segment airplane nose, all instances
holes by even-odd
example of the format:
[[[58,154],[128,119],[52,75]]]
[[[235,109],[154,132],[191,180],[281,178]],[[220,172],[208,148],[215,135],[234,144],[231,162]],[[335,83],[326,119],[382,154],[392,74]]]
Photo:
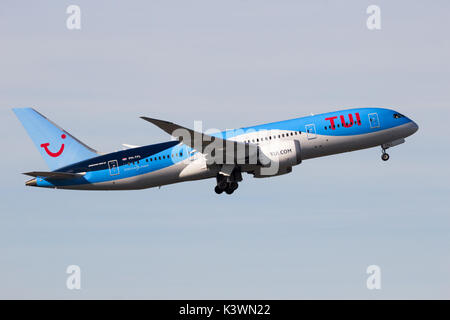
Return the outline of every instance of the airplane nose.
[[[414,121],[409,119],[411,121],[409,122],[408,122],[406,127],[405,130],[405,137],[410,136],[417,132],[419,127]]]
[[[412,134],[413,134],[418,131],[419,127],[417,123],[413,121],[412,122],[412,132],[413,130]]]

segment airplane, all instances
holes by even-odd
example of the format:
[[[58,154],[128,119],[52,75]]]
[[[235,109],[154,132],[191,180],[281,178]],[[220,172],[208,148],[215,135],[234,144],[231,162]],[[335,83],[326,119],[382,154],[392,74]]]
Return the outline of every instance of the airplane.
[[[34,178],[25,182],[26,186],[60,189],[85,190],[135,190],[162,186],[181,182],[212,178],[216,179],[214,190],[218,194],[224,193],[231,194],[238,188],[238,183],[242,181],[242,173],[247,173],[256,178],[271,177],[290,173],[293,166],[299,165],[305,160],[374,147],[381,147],[383,161],[387,161],[389,156],[386,150],[405,142],[405,138],[412,135],[418,130],[418,126],[413,120],[394,110],[383,108],[355,108],[230,130],[216,132],[209,134],[184,127],[171,122],[145,117],[140,117],[172,135],[173,140],[145,146],[125,145],[127,149],[106,154],[102,154],[88,146],[32,108],[13,108],[14,112],[25,128],[51,171],[35,171],[23,173]]]

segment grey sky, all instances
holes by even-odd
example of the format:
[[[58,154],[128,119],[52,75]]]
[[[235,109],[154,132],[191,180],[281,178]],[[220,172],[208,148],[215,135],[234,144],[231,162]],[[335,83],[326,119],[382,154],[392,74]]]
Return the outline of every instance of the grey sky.
[[[132,1],[73,1],[1,1],[0,6],[0,102],[3,176],[0,193],[0,298],[393,298],[450,298],[450,276],[449,147],[448,128],[450,92],[449,1],[437,1],[326,1]],[[246,174],[238,191],[231,196],[216,196],[213,180],[174,185],[156,189],[127,192],[79,192],[25,188],[21,172],[48,169],[10,108],[33,106],[91,147],[106,152],[121,149],[121,143],[144,145],[171,139],[164,133],[138,117],[144,115],[192,126],[194,120],[204,120],[204,128],[233,128],[357,106],[389,106],[413,118],[421,128],[407,143],[390,150],[391,160],[383,164],[378,148],[308,161],[295,168],[290,175],[258,180]],[[67,265],[78,264],[82,270],[82,290],[73,292],[65,288]],[[365,268],[374,263],[382,269],[382,291],[367,291]],[[372,3],[381,6],[382,31],[369,31],[366,27],[366,7]],[[82,31],[66,30],[67,5],[78,4],[82,11]]]

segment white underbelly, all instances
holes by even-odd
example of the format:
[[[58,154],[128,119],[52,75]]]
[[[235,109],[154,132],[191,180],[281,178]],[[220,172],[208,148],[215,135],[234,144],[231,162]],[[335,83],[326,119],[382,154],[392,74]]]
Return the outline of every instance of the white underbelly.
[[[379,146],[385,143],[391,142],[404,136],[404,129],[400,126],[398,127],[392,128],[380,131],[358,135],[344,136],[334,136],[318,135],[313,139],[309,139],[304,135],[301,140],[302,154],[302,159],[308,159],[335,154],[358,150]]]

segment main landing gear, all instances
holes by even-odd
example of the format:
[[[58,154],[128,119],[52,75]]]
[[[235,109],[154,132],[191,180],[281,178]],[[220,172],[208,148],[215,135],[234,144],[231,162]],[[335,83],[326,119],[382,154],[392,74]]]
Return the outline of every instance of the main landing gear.
[[[385,161],[389,160],[389,155],[390,154],[386,153],[386,149],[384,148],[382,148],[382,154],[381,158],[384,162]]]
[[[216,178],[217,182],[217,184],[214,190],[217,194],[220,194],[224,192],[229,195],[233,193],[238,187],[238,181],[242,181],[242,177],[240,171],[235,170],[230,176],[226,176],[221,174],[218,174]]]
[[[238,187],[238,183],[236,182],[229,182],[231,183],[227,183],[224,187],[220,187],[217,185],[214,190],[218,194],[220,194],[224,192],[228,194],[232,194]]]

